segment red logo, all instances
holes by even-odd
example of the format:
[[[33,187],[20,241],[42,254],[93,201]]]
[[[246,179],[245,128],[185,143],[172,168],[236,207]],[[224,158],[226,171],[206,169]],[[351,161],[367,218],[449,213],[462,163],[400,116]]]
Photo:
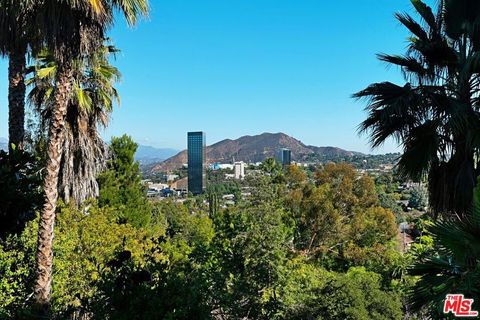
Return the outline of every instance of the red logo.
[[[478,317],[478,311],[472,310],[472,305],[475,299],[470,299],[464,298],[464,294],[447,294],[444,304],[443,313],[447,314],[451,312],[454,316],[459,317]]]

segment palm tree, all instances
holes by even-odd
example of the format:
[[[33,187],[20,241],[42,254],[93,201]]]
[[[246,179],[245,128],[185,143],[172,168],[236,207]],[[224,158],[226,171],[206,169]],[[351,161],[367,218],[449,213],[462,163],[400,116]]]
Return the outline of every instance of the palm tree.
[[[110,65],[108,59],[110,54],[119,51],[112,46],[104,45],[90,55],[78,60],[74,64],[74,82],[67,110],[66,122],[63,145],[63,153],[60,166],[59,193],[66,203],[73,199],[78,207],[86,199],[99,196],[99,189],[96,177],[105,168],[108,154],[108,148],[98,133],[97,124],[106,128],[115,99],[119,104],[119,96],[113,85],[121,77],[118,69]],[[28,69],[34,75],[26,82],[31,88],[29,95],[29,100],[36,108],[41,118],[39,130],[42,135],[48,127],[54,102],[57,65],[54,57],[45,49],[36,58],[36,64]]]
[[[429,235],[433,237],[435,247],[429,254],[420,257],[410,270],[411,275],[420,276],[420,280],[415,284],[410,293],[410,303],[414,310],[418,310],[425,306],[433,313],[443,314],[441,309],[447,293],[463,293],[466,298],[473,298],[475,302],[474,309],[478,310],[480,303],[480,190],[478,186],[475,191],[474,204],[470,214],[464,218],[450,218],[435,222],[429,229]]]
[[[411,32],[408,49],[406,55],[393,55],[379,54],[379,59],[391,65],[400,67],[407,82],[402,85],[386,82],[372,84],[365,89],[353,95],[356,98],[368,98],[368,116],[359,129],[370,134],[372,147],[379,147],[389,138],[394,138],[402,145],[404,152],[397,163],[401,173],[415,180],[427,177],[429,182],[430,205],[433,213],[455,213],[461,215],[465,214],[471,206],[474,186],[479,173],[477,167],[480,144],[480,48],[480,2],[474,0],[456,1],[452,0],[440,1],[437,15],[420,0],[412,0],[413,5],[421,19],[421,24],[407,14],[396,14],[397,19]]]
[[[148,0],[44,0],[38,2],[35,9],[36,24],[48,49],[51,51],[57,62],[56,83],[48,131],[47,156],[46,171],[44,181],[45,202],[40,215],[36,263],[37,271],[37,278],[34,292],[37,305],[41,309],[48,313],[51,294],[53,255],[53,250],[52,246],[56,207],[58,198],[58,186],[65,134],[66,121],[71,92],[74,88],[74,61],[83,55],[87,55],[101,45],[108,27],[112,25],[114,20],[113,15],[114,10],[119,9],[124,15],[129,24],[134,24],[139,15],[146,15],[148,11]]]
[[[23,149],[24,135],[25,131],[24,126],[25,110],[25,96],[26,90],[24,80],[24,73],[26,65],[26,59],[27,49],[31,44],[34,34],[32,27],[33,6],[31,1],[7,0],[0,0],[0,54],[9,58],[8,76],[9,80],[8,98],[9,106],[9,146],[10,152],[13,144],[19,149]]]

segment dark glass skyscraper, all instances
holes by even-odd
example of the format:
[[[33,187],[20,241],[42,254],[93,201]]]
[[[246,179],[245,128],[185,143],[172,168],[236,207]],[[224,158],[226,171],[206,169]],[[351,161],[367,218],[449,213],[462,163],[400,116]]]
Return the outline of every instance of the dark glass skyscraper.
[[[188,191],[195,195],[200,194],[203,192],[206,186],[206,173],[205,169],[206,153],[206,141],[204,132],[188,132],[187,138],[188,142]]]
[[[284,148],[282,149],[281,150],[281,161],[282,165],[290,165],[291,163],[291,150],[289,149]]]

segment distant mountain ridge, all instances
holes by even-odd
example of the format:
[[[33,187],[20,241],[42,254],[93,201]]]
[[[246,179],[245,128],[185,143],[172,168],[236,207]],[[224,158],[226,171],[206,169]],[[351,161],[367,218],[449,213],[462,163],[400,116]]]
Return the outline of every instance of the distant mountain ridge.
[[[179,152],[178,150],[169,148],[157,148],[150,146],[140,145],[139,143],[137,150],[135,154],[135,160],[139,161],[142,164],[148,164],[158,162],[160,162],[173,156]]]
[[[158,148],[150,146],[147,146],[139,144],[137,150],[135,154],[135,159],[143,164],[144,163],[151,163],[160,162],[173,156],[180,151],[176,149],[166,148]],[[0,137],[0,150],[8,151],[8,139]]]
[[[287,148],[291,150],[292,154],[292,160],[297,161],[304,161],[312,156],[345,157],[350,157],[357,154],[360,155],[361,153],[349,151],[334,147],[319,147],[306,145],[300,141],[283,133],[262,133],[262,134],[251,136],[247,135],[234,140],[230,139],[226,139],[207,147],[207,163],[229,163],[234,161],[255,162],[259,162],[264,160],[269,157],[275,157],[281,148]],[[187,151],[183,150],[174,156],[154,166],[152,171],[156,172],[161,171],[168,171],[180,168],[185,163],[187,163]]]

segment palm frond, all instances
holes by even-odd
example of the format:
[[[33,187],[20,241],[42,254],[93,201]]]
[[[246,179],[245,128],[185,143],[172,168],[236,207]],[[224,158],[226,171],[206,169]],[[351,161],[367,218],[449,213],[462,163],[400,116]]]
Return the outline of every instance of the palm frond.
[[[431,29],[436,29],[437,27],[437,22],[434,14],[433,13],[432,9],[423,2],[424,1],[418,0],[411,0],[412,3],[416,10]]]
[[[480,296],[480,189],[476,188],[474,200],[470,216],[463,218],[448,218],[436,221],[429,229],[429,233],[435,241],[435,250],[428,256],[420,259],[410,268],[409,274],[421,277],[409,294],[409,300],[412,307],[417,310],[423,307],[428,307],[434,309],[441,307],[447,293],[461,292],[468,297],[477,300]]]
[[[421,101],[418,95],[408,83],[402,87],[389,82],[371,84],[369,87],[353,95],[354,98],[366,98],[370,101],[366,108],[369,114],[366,120],[359,125],[359,132],[369,132],[371,137],[371,144],[374,148],[380,146],[387,138],[392,137],[400,140],[410,127],[414,125],[416,120],[414,111]]]
[[[75,98],[74,99],[80,109],[84,110],[87,112],[91,111],[93,107],[92,104],[92,99],[87,91],[77,86],[74,89],[74,94]]]
[[[418,23],[409,15],[405,13],[396,13],[395,15],[398,21],[403,25],[413,34],[420,39],[426,41],[428,40],[428,32]]]
[[[113,4],[121,10],[124,14],[127,21],[130,25],[134,25],[137,21],[138,17],[143,16],[147,16],[149,11],[149,6],[147,0],[113,0]]]
[[[399,171],[406,176],[414,180],[418,181],[421,177],[427,173],[432,164],[437,158],[437,152],[440,142],[440,138],[438,132],[438,128],[439,122],[430,120],[422,124],[411,129],[408,135],[406,135],[404,142],[404,152],[400,158],[398,165]]]
[[[407,73],[414,73],[417,77],[421,78],[426,75],[430,71],[424,68],[423,64],[413,57],[396,55],[378,54],[377,56],[379,60],[402,67],[403,70]]]

